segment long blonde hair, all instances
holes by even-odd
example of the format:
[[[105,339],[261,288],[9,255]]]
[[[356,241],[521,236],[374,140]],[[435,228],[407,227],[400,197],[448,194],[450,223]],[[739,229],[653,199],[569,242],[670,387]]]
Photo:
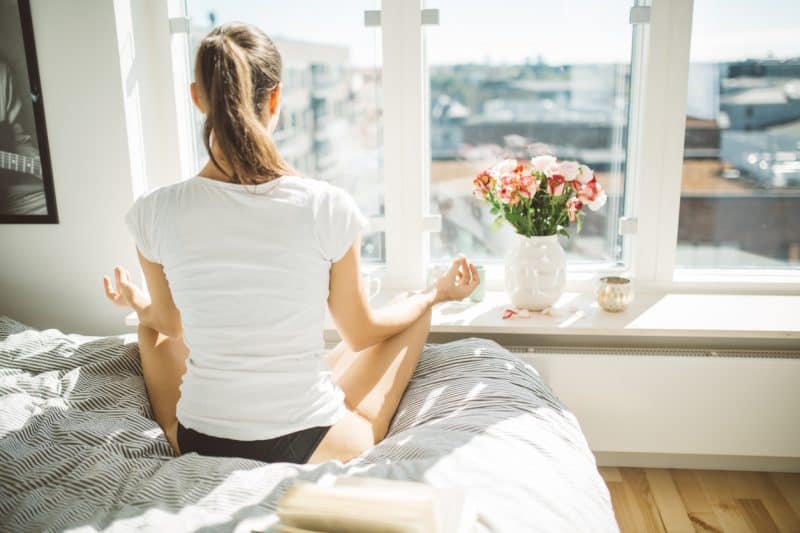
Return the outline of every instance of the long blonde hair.
[[[244,184],[259,184],[293,171],[280,155],[265,123],[269,116],[269,94],[276,89],[281,80],[282,60],[279,52],[270,38],[259,29],[249,24],[234,22],[217,27],[201,40],[196,57],[195,72],[196,80],[206,100],[206,116],[202,140],[214,165],[232,181]],[[224,156],[231,172],[227,173],[213,155],[211,148],[212,132],[214,141]]]

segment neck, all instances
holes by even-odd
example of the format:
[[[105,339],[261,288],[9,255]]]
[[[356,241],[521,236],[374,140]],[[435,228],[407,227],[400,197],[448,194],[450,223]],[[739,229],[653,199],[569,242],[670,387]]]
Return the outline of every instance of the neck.
[[[212,143],[211,147],[211,151],[215,159],[222,168],[219,168],[210,157],[205,166],[200,170],[198,174],[204,177],[220,181],[226,182],[230,181],[229,175],[231,174],[231,170],[226,161],[224,156],[215,144]]]

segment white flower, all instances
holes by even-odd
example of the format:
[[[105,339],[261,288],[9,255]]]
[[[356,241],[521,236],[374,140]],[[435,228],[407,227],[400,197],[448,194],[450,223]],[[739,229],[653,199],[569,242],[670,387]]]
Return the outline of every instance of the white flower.
[[[585,184],[589,182],[593,178],[594,174],[593,170],[587,166],[582,163],[579,167],[579,173],[577,179],[581,184]]]
[[[531,164],[533,168],[537,171],[541,173],[546,173],[548,168],[555,164],[556,164],[556,157],[549,155],[541,155],[531,159]]]
[[[548,165],[544,170],[544,174],[549,178],[555,175],[561,175],[561,164],[556,161]]]
[[[508,174],[512,173],[515,168],[517,167],[518,163],[515,159],[506,159],[494,166],[491,170],[492,174],[498,177]]]
[[[598,210],[605,205],[607,198],[605,191],[601,191],[597,196],[595,200],[587,204],[589,208],[593,211],[597,211]]]
[[[560,173],[564,178],[568,182],[576,180],[579,174],[579,170],[580,168],[578,163],[574,161],[563,161],[560,165]]]

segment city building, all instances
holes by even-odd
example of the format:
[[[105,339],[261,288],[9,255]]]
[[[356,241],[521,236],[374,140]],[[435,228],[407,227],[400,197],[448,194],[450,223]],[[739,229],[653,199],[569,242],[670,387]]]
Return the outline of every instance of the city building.
[[[434,239],[435,250],[442,254],[468,250],[494,257],[501,256],[511,237],[485,231],[490,219],[470,196],[470,178],[501,156],[524,157],[544,151],[566,158],[580,160],[598,171],[599,179],[609,191],[609,207],[589,219],[580,236],[565,244],[568,251],[577,246],[579,255],[607,258],[619,250],[613,221],[621,214],[628,116],[626,91],[629,77],[627,65],[549,66],[537,65],[514,66],[454,65],[432,69],[431,125],[433,206],[443,217],[443,233]],[[690,69],[680,214],[678,257],[686,265],[720,264],[719,254],[725,254],[725,264],[758,264],[766,265],[800,261],[800,242],[796,229],[800,224],[795,215],[800,208],[800,61],[765,61],[733,63],[692,63]],[[744,223],[734,223],[745,211],[758,219]]]

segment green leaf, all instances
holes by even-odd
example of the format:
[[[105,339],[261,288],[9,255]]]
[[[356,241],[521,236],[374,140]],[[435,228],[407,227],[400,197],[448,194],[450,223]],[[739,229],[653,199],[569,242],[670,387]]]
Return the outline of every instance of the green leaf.
[[[502,215],[498,215],[494,220],[491,225],[491,230],[494,231],[498,231],[501,227],[504,219]]]

